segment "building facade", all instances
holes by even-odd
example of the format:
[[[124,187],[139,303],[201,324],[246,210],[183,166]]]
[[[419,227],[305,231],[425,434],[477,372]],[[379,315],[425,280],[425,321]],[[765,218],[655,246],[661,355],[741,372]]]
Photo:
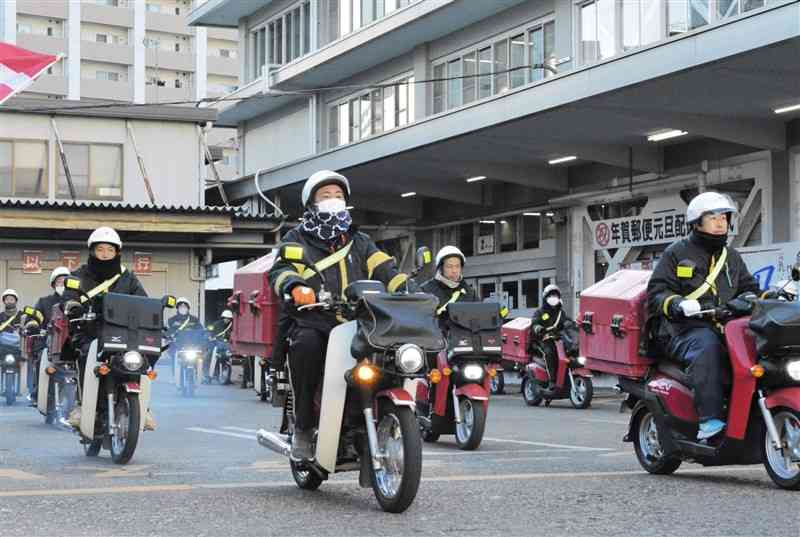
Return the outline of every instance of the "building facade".
[[[580,291],[619,267],[651,267],[668,244],[688,232],[681,215],[693,194],[711,188],[729,193],[741,206],[733,244],[746,250],[800,238],[800,92],[800,72],[793,59],[800,40],[800,2],[781,0],[419,0],[212,0],[193,10],[188,19],[193,27],[238,28],[242,85],[220,104],[217,124],[239,129],[238,179],[225,187],[229,198],[261,206],[259,190],[277,200],[293,217],[299,216],[299,184],[316,170],[330,168],[352,179],[354,215],[400,260],[409,264],[414,246],[456,244],[468,255],[466,274],[484,298],[504,301],[516,315],[527,315],[538,305],[543,286],[558,282],[574,310]]]

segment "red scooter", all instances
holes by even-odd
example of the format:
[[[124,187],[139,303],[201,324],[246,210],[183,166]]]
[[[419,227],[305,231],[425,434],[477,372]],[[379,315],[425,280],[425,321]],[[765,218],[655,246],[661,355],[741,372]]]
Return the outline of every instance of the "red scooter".
[[[561,399],[569,399],[572,405],[577,409],[587,409],[591,404],[593,393],[592,373],[584,367],[585,359],[581,357],[573,357],[568,355],[560,331],[549,331],[533,344],[532,361],[526,365],[523,373],[522,388],[523,398],[528,406],[538,406],[544,401],[546,406],[550,406],[552,400]],[[553,386],[548,388],[551,377],[548,370],[545,358],[545,344],[548,340],[553,342],[558,356],[558,365]]]
[[[448,306],[449,327],[446,331],[449,349],[438,354],[436,367],[428,375],[430,384],[419,383],[417,389],[417,399],[420,409],[418,415],[423,441],[436,442],[442,434],[454,434],[458,447],[463,450],[473,450],[478,448],[483,438],[487,416],[492,380],[497,374],[494,364],[498,361],[501,350],[500,316],[499,305],[491,303],[461,303]]]
[[[800,357],[790,352],[760,355],[757,350],[755,336],[748,326],[750,319],[745,311],[732,309],[730,303],[728,307],[700,312],[700,316],[721,319],[740,317],[725,323],[725,336],[732,372],[732,389],[727,406],[727,427],[724,433],[703,442],[697,441],[698,417],[695,409],[692,381],[678,365],[661,361],[644,381],[620,377],[620,388],[628,394],[626,402],[632,409],[629,430],[623,441],[632,442],[641,466],[651,474],[671,474],[685,461],[697,462],[705,466],[763,463],[771,479],[782,489],[800,490]],[[797,326],[786,326],[788,330],[797,331]],[[796,312],[800,317],[800,304]]]

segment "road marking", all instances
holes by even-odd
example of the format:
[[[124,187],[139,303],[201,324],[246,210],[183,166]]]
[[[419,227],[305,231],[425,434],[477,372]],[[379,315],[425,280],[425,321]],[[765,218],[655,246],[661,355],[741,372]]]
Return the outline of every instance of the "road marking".
[[[622,451],[616,452],[617,451],[613,452],[601,454],[598,456],[605,457],[612,457],[629,456],[633,455],[633,453],[628,451]]]
[[[4,478],[16,480],[29,481],[33,480],[44,479],[44,477],[42,476],[14,469],[0,469],[0,478]]]
[[[204,428],[196,427],[191,427],[186,429],[190,431],[211,434],[233,437],[246,439],[251,440],[255,440],[255,434],[243,434]]]
[[[582,422],[595,423],[601,423],[619,425],[625,425],[625,426],[629,425],[629,421],[613,420],[605,419],[586,418],[578,420]]]
[[[250,429],[238,427],[229,426],[227,427],[222,427],[222,429],[236,431],[244,433],[250,433],[254,435],[259,431],[256,429]]]
[[[109,487],[98,488],[22,490],[0,491],[0,497],[34,497],[91,495],[166,492],[188,492],[207,489],[281,488],[297,486],[293,481],[277,482],[214,483],[189,485],[152,485]],[[581,472],[506,474],[466,475],[423,477],[422,482],[446,482],[494,481],[511,480],[520,481],[546,479],[572,479],[641,476],[648,476],[644,470],[631,470],[629,471]],[[763,472],[763,467],[754,465],[746,467],[726,467],[679,470],[675,475],[692,474],[711,474],[741,472]],[[330,485],[357,485],[359,481],[348,479],[333,479],[326,484]]]
[[[135,477],[147,477],[150,472],[146,471],[148,468],[152,468],[154,465],[129,465],[125,467],[117,469],[105,470],[98,472],[93,477],[100,478]]]
[[[430,456],[434,457],[441,456],[449,457],[454,456],[486,456],[510,454],[542,453],[553,452],[561,452],[564,450],[558,449],[532,449],[510,450],[502,450],[462,451],[453,446],[453,450],[429,450],[423,451],[423,456]]]
[[[549,443],[519,440],[495,438],[484,437],[484,441],[518,444],[565,449],[580,451],[613,451],[613,448],[606,448],[590,447],[571,445]]]
[[[501,458],[493,459],[489,462],[496,463],[524,462],[535,461],[545,461],[564,460],[568,460],[570,457],[560,456],[545,456],[541,457],[530,457],[508,458]]]

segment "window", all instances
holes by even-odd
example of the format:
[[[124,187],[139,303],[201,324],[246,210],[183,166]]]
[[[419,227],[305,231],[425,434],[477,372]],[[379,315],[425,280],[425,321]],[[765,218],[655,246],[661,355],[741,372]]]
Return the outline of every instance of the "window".
[[[96,79],[99,80],[111,81],[115,82],[119,82],[120,78],[119,73],[107,71],[96,71]]]
[[[155,49],[159,48],[160,44],[160,41],[156,39],[149,38],[145,38],[144,43],[145,47],[148,48]]]
[[[522,302],[521,307],[526,308],[539,308],[539,302],[540,293],[539,288],[539,278],[533,278],[531,279],[524,279],[521,281],[522,295]]]
[[[328,147],[332,148],[369,137],[405,125],[413,120],[413,76],[395,81],[384,87],[356,95],[331,105],[328,114]]]
[[[500,252],[511,252],[517,250],[517,218],[512,216],[499,221],[500,229]]]
[[[220,49],[219,52],[219,56],[225,58],[230,58],[231,56],[231,51],[227,49]]]
[[[459,247],[465,256],[469,257],[474,255],[474,223],[469,223],[459,225]]]
[[[537,214],[529,213],[523,214],[522,237],[522,248],[526,250],[539,248],[541,232],[540,228],[541,224],[541,216]]]
[[[160,13],[161,9],[160,5],[156,4],[148,3],[146,5],[146,11],[149,12],[156,13]]]
[[[477,254],[480,255],[492,254],[496,253],[495,242],[495,231],[496,223],[492,220],[488,220],[479,222],[478,229],[478,247]]]
[[[104,34],[96,34],[96,42],[101,43],[108,43],[109,41],[108,39],[108,35]]]
[[[17,33],[20,34],[32,33],[32,25],[27,23],[17,23]]]
[[[122,147],[117,145],[64,143],[64,147],[73,185],[78,199],[101,200],[117,200],[122,199]],[[61,199],[70,199],[70,194],[63,168],[59,160],[57,182],[58,188],[57,197]]]
[[[437,62],[433,66],[433,79],[442,79],[434,83],[433,92],[433,111],[437,113],[503,92],[549,76],[542,68],[532,69],[532,65],[540,65],[555,55],[555,24],[551,20],[528,28],[509,33],[507,37]]]
[[[398,9],[405,7],[415,0],[328,0],[328,20],[330,20],[328,42],[331,42],[383,18]]]
[[[584,63],[592,63],[613,56],[615,52],[615,35],[614,31],[615,7],[615,0],[597,0],[581,5],[580,10],[580,42],[581,58]]]
[[[47,143],[43,141],[0,141],[0,196],[35,198],[46,198],[48,194],[48,158]]]
[[[277,66],[288,63],[310,52],[311,40],[310,2],[304,1],[295,7],[272,19],[262,26],[252,31],[250,45],[253,51],[253,64],[252,69],[253,79],[264,75],[263,66],[267,57],[269,64]]]
[[[54,36],[54,31],[52,27],[48,27],[47,30],[46,35],[51,37]]]
[[[512,281],[506,281],[502,282],[502,290],[504,294],[507,294],[507,299],[506,306],[510,309],[516,309],[519,307],[518,302],[518,295],[519,285],[518,281],[514,280]]]
[[[661,5],[660,0],[640,0],[634,1],[626,0],[622,6],[622,41],[623,51],[631,50],[657,41],[661,39],[661,31],[659,24]]]

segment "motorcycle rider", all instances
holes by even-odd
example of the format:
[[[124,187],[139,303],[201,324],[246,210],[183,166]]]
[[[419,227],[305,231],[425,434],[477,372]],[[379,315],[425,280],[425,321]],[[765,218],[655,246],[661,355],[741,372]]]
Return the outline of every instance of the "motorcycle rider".
[[[168,336],[173,339],[178,332],[190,330],[196,330],[202,326],[198,318],[190,313],[192,305],[189,299],[182,297],[178,297],[176,304],[177,314],[172,317],[168,320]]]
[[[136,276],[121,264],[121,252],[123,244],[117,232],[112,227],[102,226],[93,231],[87,241],[89,252],[87,263],[76,270],[73,275],[81,280],[81,288],[87,295],[95,297],[104,295],[109,292],[147,297],[146,291]],[[91,339],[85,336],[82,341],[77,341],[74,347],[78,354],[80,388],[82,391],[86,357]],[[68,422],[76,428],[80,426],[81,406],[76,406],[70,414]],[[156,425],[149,408],[145,416],[145,430],[153,430]],[[81,295],[75,291],[67,290],[65,294],[66,299],[81,300]]]
[[[327,169],[314,173],[306,182],[302,190],[301,201],[305,211],[300,225],[285,234],[283,243],[296,243],[302,246],[304,258],[315,264],[325,277],[325,290],[340,297],[348,283],[362,279],[378,279],[386,284],[388,291],[393,292],[404,287],[409,277],[398,271],[395,260],[380,250],[367,235],[356,230],[347,207],[350,191],[349,181],[342,175]],[[308,460],[314,458],[311,446],[314,424],[313,400],[323,372],[323,365],[329,333],[340,322],[334,313],[322,310],[298,311],[283,304],[283,311],[292,321],[288,330],[289,340],[289,366],[295,405],[295,426],[291,455],[294,460]],[[269,272],[270,283],[279,297],[290,297],[296,307],[316,303],[320,287],[320,278],[300,262],[279,257]]]
[[[531,342],[539,340],[549,332],[560,332],[567,353],[572,355],[577,353],[578,337],[575,323],[563,310],[560,288],[554,284],[548,284],[542,292],[542,305],[533,314],[531,326]],[[555,343],[551,340],[541,342],[545,353],[545,359],[549,377],[549,389],[555,385],[558,365],[558,356]]]
[[[19,299],[18,293],[13,289],[6,289],[2,294],[2,300],[4,308],[0,315],[0,332],[17,332],[21,323],[21,316],[17,307]]]
[[[449,245],[441,248],[436,257],[436,272],[433,278],[424,283],[421,287],[422,291],[432,294],[440,301],[437,310],[437,315],[441,320],[447,309],[448,304],[458,302],[475,302],[477,298],[473,288],[466,283],[463,278],[463,269],[466,262],[466,258],[459,248]]]
[[[653,346],[664,350],[668,358],[688,366],[688,372],[694,385],[695,402],[700,420],[698,440],[708,439],[722,432],[725,427],[723,408],[724,397],[723,388],[726,351],[721,324],[713,320],[692,317],[701,311],[725,304],[732,299],[760,291],[758,285],[736,250],[726,246],[732,217],[738,210],[728,195],[715,192],[704,192],[690,201],[686,214],[686,221],[692,228],[689,237],[677,241],[667,248],[657,265],[648,284],[648,306]]]
[[[50,279],[50,285],[53,290],[53,293],[39,298],[34,307],[37,311],[41,313],[43,320],[41,324],[35,319],[26,319],[25,329],[37,331],[41,329],[46,329],[49,323],[52,313],[53,306],[62,302],[65,291],[65,280],[71,273],[67,267],[61,266],[56,268],[51,272]],[[44,347],[43,340],[40,345],[35,348],[33,353],[34,357],[31,371],[38,372],[40,355]],[[29,398],[33,406],[37,398],[38,382],[38,375],[33,373],[31,388]]]
[[[207,327],[209,338],[213,341],[208,351],[209,358],[216,347],[221,351],[228,345],[233,325],[233,312],[227,309],[222,312],[220,319]],[[204,370],[204,382],[207,383],[210,381],[210,360],[204,360],[203,366]]]

